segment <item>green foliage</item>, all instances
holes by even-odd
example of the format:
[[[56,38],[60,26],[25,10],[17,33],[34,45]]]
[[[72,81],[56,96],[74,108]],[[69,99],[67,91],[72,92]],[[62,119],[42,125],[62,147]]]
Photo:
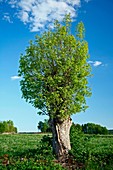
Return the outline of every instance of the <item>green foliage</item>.
[[[89,123],[82,125],[82,131],[87,134],[108,134],[108,131],[106,127],[103,127],[100,125],[92,123]]]
[[[77,125],[73,124],[73,126],[74,126],[76,130],[80,130],[81,131],[85,134],[98,134],[103,135],[101,134],[105,135],[109,134],[109,132],[106,127],[104,127],[100,125],[92,123],[89,123],[85,124],[81,124],[83,125],[75,124]]]
[[[40,134],[38,135],[34,134],[30,135],[17,134],[15,135],[0,135],[0,170],[9,170],[7,169],[14,170],[63,170],[63,169],[59,164],[55,163],[55,158],[53,154],[52,149],[51,142],[52,144],[52,139],[51,137]],[[112,170],[113,164],[113,136],[90,135],[84,135],[81,131],[77,129],[75,125],[73,123],[71,130],[71,141],[72,147],[71,154],[75,157],[76,161],[84,164],[84,166],[83,170]]]
[[[8,132],[8,133],[12,132],[17,133],[17,129],[18,128],[14,127],[13,121],[9,120],[7,121],[0,122],[0,133]]]
[[[83,22],[80,22],[77,27],[76,33],[77,31],[77,36],[80,40],[84,40],[83,39],[85,35],[83,34],[85,34],[85,30]]]
[[[87,161],[86,162],[87,168],[91,169],[91,166],[95,167],[95,169],[100,170],[107,170],[107,169],[111,170],[113,165],[113,138],[112,138],[105,136],[94,136],[92,137],[91,137],[88,143],[89,157]]]
[[[74,156],[78,162],[80,162],[85,163],[85,162],[87,159],[87,153],[88,155],[87,148],[87,140],[88,140],[87,136],[85,136],[81,130],[82,129],[77,128],[75,124],[73,122],[70,133],[70,138],[72,149],[71,151],[70,151],[73,156],[74,154]]]
[[[77,161],[84,164],[84,170],[111,170],[113,165],[113,138],[112,136],[108,136],[102,135],[104,136],[98,135],[87,135],[83,134],[83,133],[79,128],[78,130],[74,124],[72,126],[70,135],[72,147],[71,154],[75,157],[76,161]]]
[[[3,133],[5,130],[4,124],[1,122],[0,123],[0,133]]]
[[[54,159],[55,159],[53,154],[52,151],[51,141],[51,137],[47,136],[37,135],[5,135],[1,135],[0,138],[0,170],[4,170],[8,169],[19,170],[63,170],[63,169],[60,165],[55,163]],[[7,142],[5,145],[4,141],[6,140]],[[1,148],[2,146],[2,150]]]
[[[51,132],[51,130],[48,119],[45,119],[43,123],[43,121],[39,121],[38,126],[37,126],[40,131],[43,132]]]
[[[112,135],[113,135],[113,130],[108,130],[108,133]]]
[[[88,52],[88,43],[83,39],[84,35],[84,26],[82,22],[78,24],[76,31],[76,35],[71,35],[71,20],[70,15],[66,15],[64,20],[64,24],[62,25],[57,21],[55,21],[54,26],[54,30],[45,32],[40,36],[37,35],[34,41],[35,42],[31,41],[29,46],[26,49],[26,55],[21,55],[20,59],[19,74],[22,78],[20,83],[22,92],[22,97],[24,98],[35,107],[39,109],[39,114],[46,114],[50,116],[50,118],[55,118],[64,119],[75,113],[87,109],[85,97],[89,97],[91,94],[90,88],[88,86],[88,81],[87,79],[90,74],[90,65],[86,62],[89,57]]]

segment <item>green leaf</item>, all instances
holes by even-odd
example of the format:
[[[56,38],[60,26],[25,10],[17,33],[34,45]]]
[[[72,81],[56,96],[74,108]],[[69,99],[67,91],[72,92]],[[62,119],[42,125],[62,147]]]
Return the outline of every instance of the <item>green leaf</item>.
[[[26,98],[26,101],[30,103],[35,107],[39,109],[39,114],[46,114],[52,117],[64,119],[69,116],[78,112],[83,111],[87,108],[86,101],[86,97],[89,97],[91,95],[91,91],[88,85],[88,78],[91,74],[90,75],[91,70],[90,65],[86,62],[89,57],[88,50],[88,43],[84,39],[84,34],[85,30],[84,25],[81,21],[76,28],[76,34],[75,36],[71,34],[71,19],[70,14],[65,16],[64,21],[62,25],[57,21],[55,21],[54,26],[54,30],[45,32],[40,35],[41,36],[37,35],[34,41],[30,41],[29,45],[26,49],[25,55],[21,55],[20,60],[19,70],[19,74],[22,78],[20,84],[22,92],[22,97]]]

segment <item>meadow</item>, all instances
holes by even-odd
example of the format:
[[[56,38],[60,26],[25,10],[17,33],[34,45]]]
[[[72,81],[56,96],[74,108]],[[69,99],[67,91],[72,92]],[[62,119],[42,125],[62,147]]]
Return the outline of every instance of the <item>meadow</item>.
[[[0,170],[54,170],[61,170],[65,169],[59,164],[58,163],[54,156],[52,152],[51,139],[51,135],[37,134],[26,134],[2,135],[1,133],[0,138]],[[89,170],[113,170],[113,136],[88,135],[85,135],[79,132],[73,132],[73,129],[71,132],[71,141],[72,149],[70,152],[74,157],[75,161],[81,164],[83,166],[80,166],[76,169]]]
[[[111,135],[86,135],[80,132],[81,131],[76,131],[73,127],[71,130],[71,140],[72,150],[70,151],[73,156],[74,156],[76,160],[84,165],[82,169],[87,170],[113,170],[113,136]]]

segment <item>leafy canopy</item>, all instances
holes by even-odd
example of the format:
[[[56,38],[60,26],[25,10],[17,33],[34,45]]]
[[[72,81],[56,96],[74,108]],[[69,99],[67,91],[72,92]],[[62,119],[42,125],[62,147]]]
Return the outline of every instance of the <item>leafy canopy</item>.
[[[75,113],[87,109],[85,97],[89,97],[91,93],[89,88],[87,79],[90,74],[90,67],[86,60],[89,58],[88,51],[88,43],[84,39],[84,32],[85,30],[84,25],[81,21],[77,26],[75,36],[71,34],[71,20],[70,15],[66,15],[61,25],[58,21],[55,21],[54,26],[54,30],[45,32],[40,36],[36,35],[35,41],[30,41],[30,45],[26,49],[26,55],[21,55],[20,59],[19,74],[22,78],[20,83],[22,92],[22,97],[24,98],[35,107],[39,109],[39,114],[45,114],[50,116],[50,118],[55,118],[64,119]]]

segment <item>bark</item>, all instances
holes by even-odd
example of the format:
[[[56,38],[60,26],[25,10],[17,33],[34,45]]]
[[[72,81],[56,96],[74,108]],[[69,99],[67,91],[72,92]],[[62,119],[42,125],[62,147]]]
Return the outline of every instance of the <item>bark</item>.
[[[72,122],[71,118],[67,118],[67,119],[63,121],[59,121],[56,119],[52,119],[50,122],[52,130],[53,138],[53,150],[55,153],[58,159],[63,156],[68,154],[68,151],[71,150],[70,139],[70,128],[72,124]]]

